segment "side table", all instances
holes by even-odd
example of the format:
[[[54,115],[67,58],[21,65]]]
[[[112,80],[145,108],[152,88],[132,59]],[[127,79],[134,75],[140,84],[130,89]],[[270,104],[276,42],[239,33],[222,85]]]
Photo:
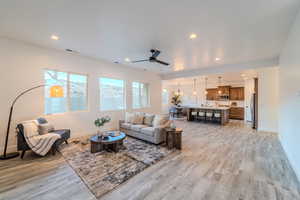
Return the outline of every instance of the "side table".
[[[182,134],[183,130],[180,128],[173,129],[171,128],[167,128],[165,129],[166,137],[166,145],[168,149],[176,148],[177,149],[181,149],[182,147]]]

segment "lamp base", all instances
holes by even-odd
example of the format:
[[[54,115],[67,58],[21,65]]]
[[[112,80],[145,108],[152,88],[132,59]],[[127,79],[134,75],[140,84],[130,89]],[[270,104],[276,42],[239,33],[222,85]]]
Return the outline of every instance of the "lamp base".
[[[20,155],[19,152],[14,152],[12,153],[7,153],[5,156],[3,155],[0,156],[0,160],[6,160],[14,158],[19,156]]]

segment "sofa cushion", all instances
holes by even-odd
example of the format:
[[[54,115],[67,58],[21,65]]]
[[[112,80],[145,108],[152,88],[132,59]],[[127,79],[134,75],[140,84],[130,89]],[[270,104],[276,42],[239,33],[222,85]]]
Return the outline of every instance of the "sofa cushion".
[[[128,123],[124,122],[126,123],[121,123],[121,128],[127,129],[131,129],[132,124]]]
[[[149,136],[154,136],[155,128],[156,127],[145,127],[147,128],[143,128],[141,129],[141,133],[142,133]]]
[[[153,127],[158,127],[165,124],[167,121],[168,123],[169,118],[168,115],[155,115],[153,122]]]
[[[144,123],[145,125],[152,126],[153,124],[152,125],[153,121],[153,120],[155,116],[156,115],[145,113],[144,119]]]
[[[134,113],[126,112],[125,115],[125,122],[128,123],[132,123],[135,115]]]
[[[139,112],[135,112],[137,113],[134,113],[134,117],[132,123],[135,124],[143,124],[144,118],[144,113]]]
[[[149,127],[145,125],[131,125],[131,130],[133,130],[139,132],[141,132],[139,131],[143,128]]]

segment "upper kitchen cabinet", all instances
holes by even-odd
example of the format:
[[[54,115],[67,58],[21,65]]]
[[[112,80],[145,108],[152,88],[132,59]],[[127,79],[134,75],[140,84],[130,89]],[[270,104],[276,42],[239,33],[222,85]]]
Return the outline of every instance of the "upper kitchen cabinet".
[[[232,87],[228,86],[220,86],[219,85],[218,90],[220,90],[222,95],[226,95],[229,96],[230,94],[230,88]]]
[[[208,100],[217,100],[218,94],[218,90],[215,88],[211,89],[207,89],[207,93],[206,98]]]
[[[229,100],[230,90],[231,86],[219,86],[218,89],[218,94],[217,99],[221,101],[225,101]],[[220,90],[220,94],[219,92]]]
[[[234,100],[243,101],[244,99],[244,87],[233,87],[231,88],[230,89],[230,100]]]

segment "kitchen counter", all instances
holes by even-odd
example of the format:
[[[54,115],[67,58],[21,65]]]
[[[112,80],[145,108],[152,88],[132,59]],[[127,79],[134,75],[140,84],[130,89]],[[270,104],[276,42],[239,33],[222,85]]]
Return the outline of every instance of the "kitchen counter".
[[[194,106],[190,107],[186,107],[189,108],[199,109],[212,110],[228,110],[231,108],[229,107],[212,107],[206,106],[208,107],[204,106]]]
[[[190,121],[201,121],[205,122],[209,121],[212,122],[216,122],[222,125],[224,125],[228,123],[229,121],[229,115],[230,107],[212,107],[198,106],[194,106],[192,107],[186,107],[188,108],[187,115],[187,120]],[[209,117],[203,116],[205,117],[198,117],[201,118],[200,120],[191,113],[197,113],[201,111],[202,112],[208,112],[213,113],[213,117]],[[214,117],[214,113],[220,113],[221,117],[220,118],[216,118]]]

